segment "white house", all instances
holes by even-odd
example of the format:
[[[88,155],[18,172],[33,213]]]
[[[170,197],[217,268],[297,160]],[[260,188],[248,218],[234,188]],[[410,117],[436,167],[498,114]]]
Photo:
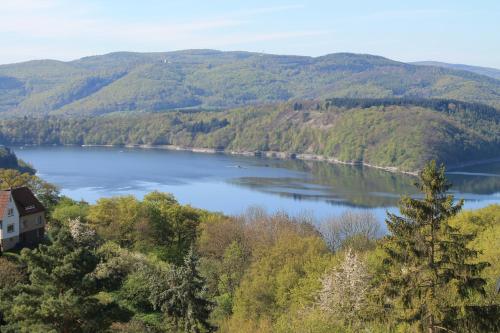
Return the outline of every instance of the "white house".
[[[15,188],[15,189],[0,191],[0,250],[5,251],[20,246],[27,246],[36,244],[43,239],[45,230],[45,208],[30,190],[26,187]]]

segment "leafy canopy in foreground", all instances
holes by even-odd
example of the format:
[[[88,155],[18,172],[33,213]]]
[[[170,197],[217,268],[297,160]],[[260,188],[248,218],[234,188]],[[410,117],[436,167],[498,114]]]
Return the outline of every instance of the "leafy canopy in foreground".
[[[52,245],[42,245],[36,250],[24,249],[21,254],[21,261],[26,265],[29,276],[29,283],[21,283],[3,290],[0,299],[0,308],[4,315],[7,324],[1,327],[2,332],[60,332],[64,333],[79,332],[102,331],[112,322],[111,308],[100,303],[94,296],[99,290],[97,281],[91,275],[100,261],[92,247],[84,246],[74,239],[70,231],[66,228],[57,228],[52,233]]]
[[[209,332],[276,333],[387,332],[438,332],[444,328],[457,333],[499,332],[500,296],[495,289],[499,272],[500,206],[494,205],[477,211],[459,212],[462,202],[454,203],[452,196],[446,194],[448,186],[443,169],[431,163],[422,172],[419,187],[423,196],[416,199],[405,197],[401,200],[401,216],[390,214],[387,221],[391,234],[381,239],[373,217],[365,213],[350,213],[328,221],[322,235],[307,215],[292,217],[283,212],[270,214],[256,207],[236,218],[181,205],[169,194],[152,192],[141,201],[128,196],[103,199],[92,205],[60,197],[49,215],[49,239],[36,250],[23,250],[21,254],[6,252],[0,260],[0,328],[2,332],[71,332],[156,333]]]

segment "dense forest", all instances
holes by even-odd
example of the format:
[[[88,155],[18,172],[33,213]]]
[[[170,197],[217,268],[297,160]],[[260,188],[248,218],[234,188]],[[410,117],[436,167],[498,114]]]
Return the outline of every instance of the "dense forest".
[[[10,145],[72,144],[77,145],[165,145],[202,148],[231,152],[280,152],[287,156],[307,158],[312,157],[355,164],[360,163],[384,167],[391,167],[404,171],[414,171],[420,169],[427,160],[434,159],[451,166],[463,163],[500,156],[500,112],[490,106],[453,100],[403,99],[330,99],[325,101],[294,101],[286,103],[221,111],[186,110],[157,113],[119,113],[98,117],[26,117],[0,121],[0,143]]]
[[[35,169],[22,160],[17,158],[14,152],[13,152],[8,148],[0,145],[0,169],[12,169],[17,170],[23,173],[28,173],[33,174],[35,173]]]
[[[33,176],[13,171],[0,173],[0,187],[10,184],[29,185],[48,208],[48,239],[36,248],[3,253],[0,257],[0,328],[2,332],[135,332],[341,332],[499,332],[500,296],[495,286],[500,273],[500,205],[494,205],[475,211],[461,211],[462,202],[447,194],[449,186],[443,169],[430,162],[421,172],[417,188],[424,195],[419,199],[402,197],[399,204],[400,215],[388,214],[386,221],[389,234],[383,235],[378,221],[371,214],[349,212],[318,224],[305,217],[293,217],[283,213],[269,214],[255,207],[240,216],[231,217],[179,204],[170,194],[154,192],[139,200],[131,196],[104,198],[93,204],[62,197],[54,187]]]
[[[90,116],[123,111],[162,111],[180,108],[210,108],[225,109],[240,106],[282,102],[292,99],[360,98],[443,98],[482,103],[499,108],[500,80],[466,71],[433,66],[420,66],[393,61],[382,57],[364,54],[338,53],[318,57],[288,56],[246,52],[223,52],[212,50],[187,50],[183,51],[160,53],[143,53],[121,52],[89,57],[69,62],[42,60],[0,66],[0,116],[63,114]]]

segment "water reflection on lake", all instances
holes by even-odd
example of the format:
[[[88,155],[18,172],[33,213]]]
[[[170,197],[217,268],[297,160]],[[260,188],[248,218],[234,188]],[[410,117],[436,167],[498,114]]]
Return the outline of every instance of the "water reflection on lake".
[[[187,152],[117,148],[79,147],[14,147],[15,152],[21,158],[33,164],[43,178],[60,186],[63,194],[73,198],[94,202],[101,197],[132,194],[141,197],[150,191],[157,190],[173,193],[181,203],[229,214],[239,214],[250,206],[261,206],[270,211],[284,210],[292,214],[307,212],[319,219],[339,214],[348,209],[370,209],[382,220],[387,210],[394,210],[400,194],[416,195],[413,183],[417,180],[411,176],[391,173],[376,169],[341,165],[334,165],[323,162],[266,159],[218,154],[204,154]],[[475,166],[454,170],[448,174],[450,181],[454,184],[453,191],[457,198],[465,198],[467,208],[478,208],[493,203],[500,203],[500,162],[487,165]]]

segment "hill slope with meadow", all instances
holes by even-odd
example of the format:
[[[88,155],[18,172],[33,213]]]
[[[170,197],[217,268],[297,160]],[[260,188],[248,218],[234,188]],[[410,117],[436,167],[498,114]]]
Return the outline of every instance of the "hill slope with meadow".
[[[12,145],[30,144],[119,145],[168,145],[200,148],[237,153],[280,152],[287,156],[296,156],[300,158],[318,158],[336,161],[394,168],[401,171],[414,171],[420,169],[427,160],[435,159],[450,166],[500,156],[500,112],[494,108],[485,105],[460,102],[451,100],[370,99],[333,99],[324,101],[306,101],[237,108],[224,111],[175,111],[159,113],[118,113],[96,117],[29,117],[0,121],[0,143]]]
[[[287,56],[245,52],[224,52],[212,50],[188,50],[183,51],[160,53],[141,53],[121,52],[89,57],[67,62],[51,60],[40,60],[0,66],[0,116],[33,115],[98,115],[120,111],[160,111],[183,108],[211,108],[222,109],[242,106],[281,102],[293,99],[322,99],[339,97],[356,98],[443,98],[482,103],[500,108],[500,80],[465,71],[432,66],[418,66],[390,60],[379,56],[345,53],[337,53],[319,57]]]

